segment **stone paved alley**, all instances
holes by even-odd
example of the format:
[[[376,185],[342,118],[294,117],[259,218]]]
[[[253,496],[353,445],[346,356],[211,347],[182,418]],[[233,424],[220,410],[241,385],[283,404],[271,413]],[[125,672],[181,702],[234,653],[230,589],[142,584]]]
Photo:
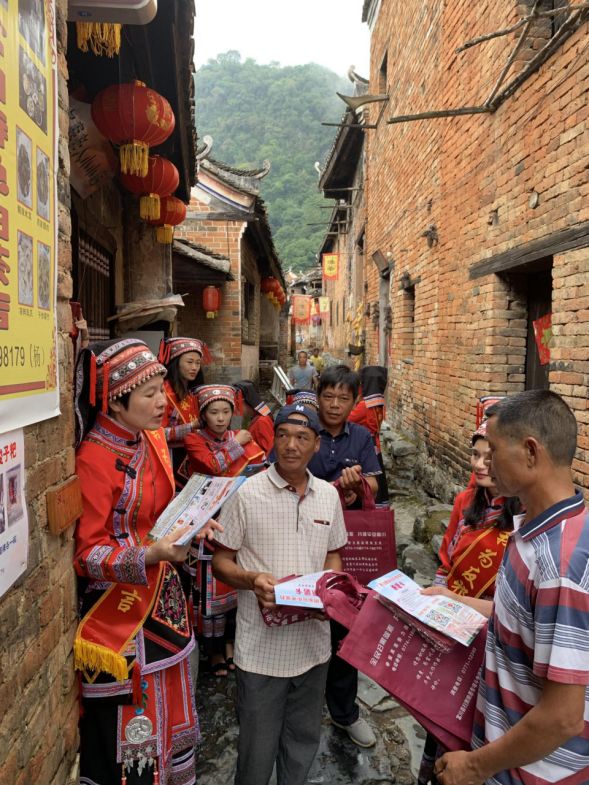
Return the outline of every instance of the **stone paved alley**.
[[[388,694],[372,681],[360,675],[359,696],[362,714],[372,726],[377,737],[377,746],[369,750],[362,750],[350,742],[343,732],[332,726],[325,709],[323,723],[323,730],[319,752],[308,778],[309,783],[325,785],[371,785],[381,784],[414,785],[425,733]],[[198,677],[197,698],[203,741],[199,752],[197,768],[199,785],[232,785],[236,755],[236,746],[238,731],[234,713],[235,678],[217,679],[204,672]],[[426,574],[432,575],[436,565],[430,550],[422,546],[414,538],[424,527],[424,521],[432,518],[430,500],[408,497],[397,497],[394,504],[397,540],[401,561],[407,552],[411,563],[402,567],[414,571],[415,580],[426,582]],[[433,518],[449,510],[446,506],[436,505]]]

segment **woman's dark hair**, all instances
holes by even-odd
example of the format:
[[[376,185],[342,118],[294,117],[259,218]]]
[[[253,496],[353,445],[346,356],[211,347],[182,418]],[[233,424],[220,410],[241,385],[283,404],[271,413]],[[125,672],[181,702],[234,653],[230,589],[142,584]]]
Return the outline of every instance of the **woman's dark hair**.
[[[478,485],[471,505],[465,510],[463,519],[466,526],[479,526],[484,519],[485,512],[489,505],[488,489]],[[507,497],[504,502],[502,511],[498,517],[494,522],[494,526],[501,531],[509,531],[513,530],[513,516],[519,514],[522,510],[520,500],[516,497]],[[479,433],[475,433],[472,439],[473,448],[478,439],[485,439],[486,437]]]
[[[320,377],[317,392],[318,397],[326,388],[340,386],[347,387],[355,399],[358,395],[360,384],[360,379],[359,374],[352,370],[347,365],[342,364],[331,366],[324,370]]]
[[[469,526],[477,526],[483,521],[485,512],[489,505],[489,500],[486,488],[478,486],[472,503],[464,512],[464,525]],[[503,508],[500,514],[493,523],[494,527],[501,531],[509,531],[513,530],[513,516],[522,513],[520,500],[516,497],[509,497],[504,500]]]
[[[166,378],[170,383],[177,397],[181,401],[196,387],[204,384],[204,375],[201,367],[194,381],[189,386],[185,379],[181,377],[179,366],[180,355],[169,362],[166,367],[168,371]]]

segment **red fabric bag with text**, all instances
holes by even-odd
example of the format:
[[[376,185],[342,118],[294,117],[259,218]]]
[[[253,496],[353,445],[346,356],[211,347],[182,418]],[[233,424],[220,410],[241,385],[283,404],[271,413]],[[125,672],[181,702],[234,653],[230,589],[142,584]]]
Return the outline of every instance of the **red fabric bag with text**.
[[[373,495],[369,485],[363,476],[362,509],[347,509],[343,504],[343,494],[338,482],[334,483],[342,499],[345,524],[349,541],[342,551],[343,570],[357,579],[359,583],[365,585],[372,580],[389,572],[397,567],[396,546],[393,510],[376,508]]]
[[[360,585],[356,579],[347,573],[333,571],[321,576],[316,585],[316,593],[323,603],[326,615],[349,630],[352,626],[370,590]]]
[[[277,626],[284,626],[315,618],[315,612],[311,610],[306,610],[282,605],[278,605],[274,608],[264,608],[260,605],[260,610],[265,624],[270,627]],[[294,574],[282,578],[279,583],[285,582],[300,576]]]
[[[416,629],[400,619],[379,601],[372,591],[364,602],[338,652],[339,656],[387,690],[412,716],[448,750],[469,749],[481,668],[484,658],[486,627],[482,630],[470,646],[454,645],[449,652],[441,652],[425,640]]]

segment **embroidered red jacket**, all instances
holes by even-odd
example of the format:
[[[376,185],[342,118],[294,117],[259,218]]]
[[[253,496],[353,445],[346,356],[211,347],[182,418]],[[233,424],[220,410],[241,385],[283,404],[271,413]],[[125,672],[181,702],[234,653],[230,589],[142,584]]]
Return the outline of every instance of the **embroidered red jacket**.
[[[237,476],[250,463],[261,463],[265,458],[264,451],[254,440],[242,447],[236,439],[237,431],[229,430],[220,438],[213,434],[206,428],[187,436],[184,443],[192,471],[215,476]]]

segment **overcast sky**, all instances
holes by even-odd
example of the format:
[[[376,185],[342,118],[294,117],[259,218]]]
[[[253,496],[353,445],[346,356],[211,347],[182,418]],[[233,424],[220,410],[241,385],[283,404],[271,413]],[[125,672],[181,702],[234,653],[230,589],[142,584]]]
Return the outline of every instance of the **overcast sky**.
[[[367,25],[361,22],[363,0],[197,0],[195,33],[196,41],[195,61],[197,68],[218,55],[231,49],[239,51],[244,57],[251,57],[261,64],[277,61],[283,65],[295,65],[313,62],[324,65],[344,77],[350,65],[355,65],[359,74],[368,78],[369,52],[369,33]]]

